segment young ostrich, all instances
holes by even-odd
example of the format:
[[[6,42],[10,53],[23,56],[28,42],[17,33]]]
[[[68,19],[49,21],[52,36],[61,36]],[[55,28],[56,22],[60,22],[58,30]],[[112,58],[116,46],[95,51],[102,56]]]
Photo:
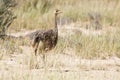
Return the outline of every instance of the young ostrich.
[[[34,49],[35,55],[37,55],[40,49],[40,51],[46,51],[50,50],[56,46],[58,39],[58,32],[57,21],[57,17],[60,12],[61,14],[61,11],[57,9],[56,11],[55,9],[55,25],[54,29],[52,29],[44,31],[39,30],[32,33],[28,35],[29,37],[32,41],[32,46]],[[45,59],[45,53],[43,53],[43,59]]]

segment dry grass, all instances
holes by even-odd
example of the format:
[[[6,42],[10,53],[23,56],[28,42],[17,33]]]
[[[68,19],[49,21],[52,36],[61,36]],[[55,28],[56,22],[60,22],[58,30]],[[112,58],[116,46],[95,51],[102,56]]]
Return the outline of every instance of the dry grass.
[[[32,1],[26,0],[19,0],[21,1],[17,1],[18,5],[15,10],[15,14],[17,15],[17,18],[10,27],[8,31],[9,34],[14,33],[16,33],[11,35],[17,36],[22,35],[24,35],[27,31],[29,32],[32,30],[53,28],[54,26],[54,17],[53,13],[54,9],[58,8],[64,13],[60,15],[61,21],[58,23],[65,23],[65,25],[59,25],[59,38],[57,46],[52,50],[46,53],[47,57],[47,65],[44,69],[43,67],[44,67],[42,60],[40,56],[34,56],[33,52],[29,44],[28,40],[24,39],[6,39],[4,40],[0,39],[0,80],[40,80],[38,79],[45,80],[57,80],[55,79],[62,80],[81,80],[79,79],[86,80],[119,80],[120,62],[119,58],[120,56],[120,28],[119,30],[120,22],[120,13],[120,0],[75,0],[77,1],[71,0],[30,0]],[[93,13],[96,12],[102,15],[102,29],[97,31],[89,29],[86,29],[87,24],[89,27],[88,13]],[[73,23],[68,24],[65,22],[69,21]],[[119,57],[116,59],[117,58],[114,59],[113,57]],[[105,62],[102,60],[105,59]],[[84,70],[89,70],[87,71]]]
[[[0,62],[0,70],[2,71],[0,75],[1,75],[1,80],[11,79],[12,80],[18,80],[20,79],[25,80],[44,79],[46,80],[50,79],[52,80],[57,79],[59,80],[62,76],[62,80],[70,79],[72,80],[76,79],[77,80],[82,79],[99,80],[104,79],[102,80],[111,79],[118,80],[120,79],[118,75],[119,75],[120,67],[120,60],[115,58],[112,59],[113,56],[118,57],[120,56],[119,51],[119,47],[120,41],[119,36],[119,29],[115,29],[117,28],[111,30],[107,29],[102,30],[100,34],[96,34],[94,33],[98,31],[94,31],[88,30],[86,33],[86,29],[82,28],[78,29],[77,30],[73,28],[69,29],[64,26],[63,27],[59,26],[59,36],[59,40],[57,46],[53,50],[46,53],[47,56],[46,67],[44,65],[40,56],[35,57],[37,56],[34,55],[32,50],[28,44],[26,40],[12,39],[3,41],[2,39],[0,42],[4,44],[2,45],[1,50],[5,49],[7,48],[6,52],[2,52],[2,54],[0,57],[1,61]],[[70,27],[74,27],[75,26],[69,25]],[[9,74],[7,77],[4,75]],[[23,31],[22,33],[18,33],[20,34],[24,33]],[[16,34],[11,34],[14,35],[18,35]],[[100,59],[105,59],[105,62],[104,60]],[[117,33],[118,35],[115,34]],[[97,75],[95,74],[98,73]]]
[[[58,8],[63,11],[63,14],[61,14],[62,19],[63,18],[65,18],[74,22],[77,21],[87,22],[88,20],[88,13],[92,13],[96,12],[100,14],[101,14],[102,18],[102,22],[104,25],[108,25],[119,26],[119,19],[120,15],[119,14],[120,8],[119,3],[120,5],[120,1],[118,0],[111,1],[111,0],[80,0],[82,1],[76,0],[77,1],[70,0],[66,1],[58,0],[49,0],[51,1],[43,0],[34,0],[30,1],[26,0],[25,0],[18,1],[19,4],[16,9],[15,14],[17,15],[17,19],[14,23],[11,28],[16,31],[23,29],[42,29],[51,28],[53,25],[53,13],[54,9]]]
[[[12,73],[14,74],[10,74],[9,73],[10,72],[5,72],[4,73],[3,78],[0,78],[2,80],[7,80],[5,79],[14,80],[40,80],[38,79],[47,80],[82,80],[80,79],[85,80],[105,80],[107,79],[118,80],[120,79],[119,74],[118,72],[108,71],[89,71],[91,72],[82,71],[78,72],[80,71],[76,72],[65,72],[67,73],[61,72],[53,72],[55,71],[51,72],[42,72],[38,70],[36,71],[23,71],[25,72],[19,71],[19,73],[15,71],[11,71],[10,73]],[[6,76],[6,75],[7,75],[7,79]],[[9,74],[9,75],[8,75],[6,74]]]

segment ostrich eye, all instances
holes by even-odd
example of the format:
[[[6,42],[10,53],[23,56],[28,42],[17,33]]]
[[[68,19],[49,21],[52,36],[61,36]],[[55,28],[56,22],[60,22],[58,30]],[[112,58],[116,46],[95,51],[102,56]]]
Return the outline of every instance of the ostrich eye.
[[[59,10],[56,10],[56,12],[59,12]]]

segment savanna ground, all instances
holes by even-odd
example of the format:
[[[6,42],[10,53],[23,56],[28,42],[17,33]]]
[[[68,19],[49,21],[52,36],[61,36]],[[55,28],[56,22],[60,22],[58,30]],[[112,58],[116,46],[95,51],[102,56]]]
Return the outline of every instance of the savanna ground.
[[[14,39],[10,38],[4,39],[0,39],[0,80],[120,80],[120,58],[119,60],[120,54],[120,18],[120,1],[118,0],[75,0],[49,0],[30,0],[32,1],[26,0],[22,0],[20,1],[16,1],[18,2],[18,6],[14,9],[17,16],[17,18],[12,24],[8,30],[7,34],[12,35],[18,37],[39,29],[42,30],[49,29],[54,27],[54,20],[53,22],[54,17],[53,12],[57,7],[59,9],[64,13],[60,14],[60,18],[58,29],[59,27],[59,38],[57,46],[52,50],[47,52],[46,64],[45,67],[42,61],[41,56],[34,56],[33,51],[29,44],[29,41],[25,39],[16,38]],[[100,14],[102,18],[101,22],[102,26],[102,29],[97,30],[93,29],[86,29],[87,26],[90,26],[90,22],[88,18],[88,13],[98,13]],[[37,64],[38,66],[35,65]]]

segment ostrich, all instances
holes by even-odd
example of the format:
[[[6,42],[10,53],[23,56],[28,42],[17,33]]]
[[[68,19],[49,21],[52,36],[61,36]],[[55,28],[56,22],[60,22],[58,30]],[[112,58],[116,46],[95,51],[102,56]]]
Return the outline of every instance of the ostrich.
[[[45,31],[43,30],[44,31],[40,30],[36,31],[26,36],[30,36],[29,37],[32,41],[32,43],[31,43],[35,53],[35,55],[37,55],[39,51],[46,51],[50,50],[56,46],[58,39],[58,33],[57,20],[57,16],[59,13],[63,13],[59,10],[57,8],[55,11],[55,25],[54,29],[50,29]],[[45,55],[43,52],[43,61],[45,59]]]

